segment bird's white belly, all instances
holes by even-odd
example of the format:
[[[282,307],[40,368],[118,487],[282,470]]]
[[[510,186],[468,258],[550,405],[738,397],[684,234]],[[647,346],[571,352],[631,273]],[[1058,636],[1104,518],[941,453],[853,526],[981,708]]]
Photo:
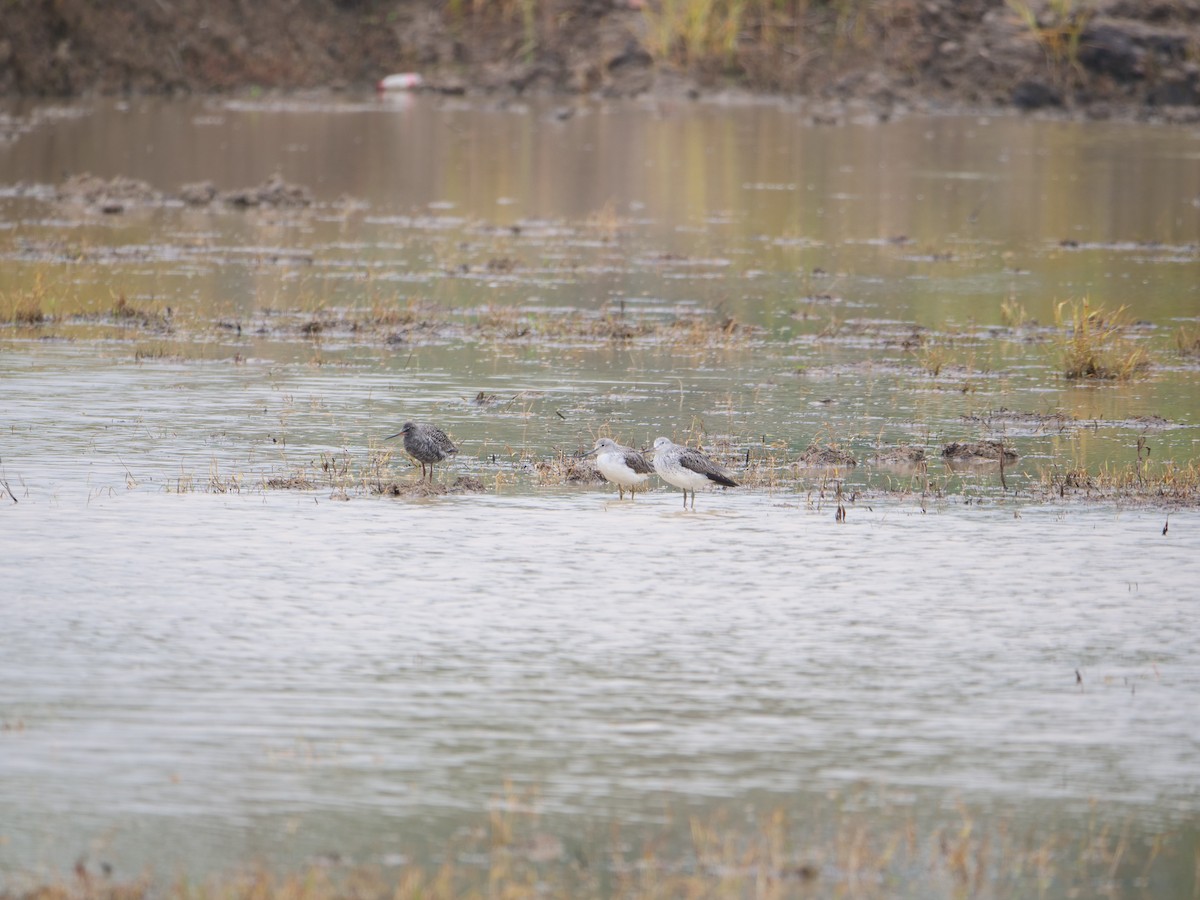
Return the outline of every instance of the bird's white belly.
[[[660,468],[656,466],[657,473],[668,483],[685,490],[695,490],[706,487],[712,483],[708,477],[700,473],[695,472],[682,466],[664,466]]]
[[[626,486],[638,485],[647,479],[648,475],[635,472],[625,464],[620,456],[612,454],[601,454],[597,459],[597,467],[603,476],[611,482]]]

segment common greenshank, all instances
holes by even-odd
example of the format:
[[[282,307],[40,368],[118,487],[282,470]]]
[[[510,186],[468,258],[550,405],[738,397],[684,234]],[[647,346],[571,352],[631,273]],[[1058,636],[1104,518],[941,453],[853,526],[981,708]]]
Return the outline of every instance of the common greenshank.
[[[695,489],[715,484],[731,487],[739,486],[704,454],[697,450],[676,444],[666,437],[657,437],[654,442],[653,467],[663,480],[682,489],[684,496],[684,509],[688,508],[687,496],[690,489],[692,495],[692,508],[695,508]]]
[[[654,470],[640,451],[619,444],[608,438],[600,438],[595,443],[595,448],[586,455],[596,455],[596,465],[603,476],[609,481],[618,485],[620,499],[623,499],[625,487],[629,489],[632,499],[635,494],[635,487],[648,479]]]

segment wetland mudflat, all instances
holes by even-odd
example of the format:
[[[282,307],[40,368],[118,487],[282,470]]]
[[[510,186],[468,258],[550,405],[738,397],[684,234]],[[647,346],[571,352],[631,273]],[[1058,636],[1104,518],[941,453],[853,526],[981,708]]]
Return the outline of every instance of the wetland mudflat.
[[[329,858],[390,868],[400,856],[437,859],[513,785],[567,849],[614,824],[655,829],[688,817],[784,811],[822,831],[863,810],[898,833],[916,820],[933,848],[962,811],[1034,834],[1132,834],[1115,893],[1137,894],[1143,870],[1186,894],[1194,880],[1200,739],[1190,702],[1200,688],[1190,599],[1200,557],[1196,491],[1200,237],[1195,134],[1185,129],[972,116],[837,128],[803,127],[781,106],[599,104],[559,122],[535,104],[500,108],[409,97],[405,105],[144,101],[83,107],[45,118],[0,149],[8,181],[0,198],[0,363],[5,417],[0,447],[0,554],[5,560],[0,695],[0,870],[15,877],[66,872],[81,855],[131,878],[146,867],[206,875],[255,858],[286,867]],[[741,486],[704,495],[693,513],[656,480],[630,504],[582,466],[599,436],[644,449],[660,434],[703,447]],[[1067,377],[1068,340],[1124,308],[1111,352],[1149,362],[1107,379]],[[419,469],[383,440],[407,420],[438,422],[461,452],[439,464],[435,487],[413,492]],[[221,192],[266,184],[274,171],[310,192],[307,206],[187,205],[178,188],[211,179]],[[66,174],[144,178],[152,192],[118,209],[59,200]],[[815,864],[827,884],[846,885],[845,857]]]

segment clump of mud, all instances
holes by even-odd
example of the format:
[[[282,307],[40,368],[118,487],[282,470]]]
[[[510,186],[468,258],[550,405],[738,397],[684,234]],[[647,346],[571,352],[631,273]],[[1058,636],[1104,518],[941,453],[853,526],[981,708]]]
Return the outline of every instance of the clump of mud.
[[[533,464],[533,470],[541,484],[602,484],[607,482],[591,458],[570,456],[561,453],[558,457],[547,460],[540,460]]]
[[[86,172],[71,177],[58,186],[55,197],[59,203],[83,207],[106,214],[121,214],[131,207],[156,205],[163,203],[163,195],[144,181],[123,176],[117,176],[107,180]]]
[[[1146,429],[1164,429],[1172,427],[1172,422],[1164,417],[1156,415],[1138,415],[1130,418],[1124,421],[1131,427]]]
[[[997,440],[983,440],[974,442],[953,442],[944,446],[942,450],[942,457],[949,460],[966,462],[973,461],[1015,461],[1018,457],[1017,451]]]
[[[486,489],[482,481],[474,476],[464,475],[458,477],[449,485],[443,483],[422,481],[393,481],[375,487],[375,492],[386,497],[421,498],[454,495],[484,493]]]
[[[871,463],[884,466],[923,466],[927,464],[927,454],[924,448],[906,445],[902,445],[881,450],[871,457]]]
[[[272,209],[305,208],[312,205],[313,199],[309,189],[286,182],[280,174],[276,173],[258,186],[223,192],[220,196],[221,201],[227,205],[237,208],[268,208]]]
[[[993,428],[1000,426],[1012,426],[1034,433],[1055,431],[1060,432],[1065,431],[1076,423],[1072,417],[1058,412],[1046,414],[1013,410],[1003,407],[986,413],[966,415],[962,417],[963,421]]]
[[[188,206],[205,206],[215,201],[219,192],[215,184],[211,181],[205,181],[181,185],[178,198]]]
[[[276,490],[314,490],[318,485],[304,474],[294,474],[285,476],[272,476],[264,480],[264,486],[269,489]]]
[[[285,181],[277,172],[260,185],[221,192],[211,180],[182,185],[178,193],[174,195],[158,191],[144,181],[120,175],[108,180],[86,173],[70,177],[55,189],[54,199],[60,204],[107,214],[120,214],[137,207],[160,206],[167,203],[180,202],[191,207],[208,207],[219,203],[234,209],[304,209],[313,205],[314,199],[308,188]]]
[[[831,445],[824,445],[812,444],[799,455],[798,462],[801,466],[814,467],[855,467],[859,464],[856,459],[850,452]]]

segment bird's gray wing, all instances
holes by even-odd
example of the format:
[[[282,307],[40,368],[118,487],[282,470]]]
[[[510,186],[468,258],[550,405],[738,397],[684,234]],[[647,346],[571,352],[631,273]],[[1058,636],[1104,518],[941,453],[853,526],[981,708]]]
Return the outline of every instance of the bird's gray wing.
[[[636,473],[641,474],[652,474],[654,471],[652,467],[642,454],[636,450],[630,448],[626,448],[624,454],[624,461],[626,466]]]
[[[736,482],[731,479],[707,457],[697,451],[690,448],[684,448],[679,459],[680,465],[694,472],[702,475],[719,484],[730,486],[737,486]]]

